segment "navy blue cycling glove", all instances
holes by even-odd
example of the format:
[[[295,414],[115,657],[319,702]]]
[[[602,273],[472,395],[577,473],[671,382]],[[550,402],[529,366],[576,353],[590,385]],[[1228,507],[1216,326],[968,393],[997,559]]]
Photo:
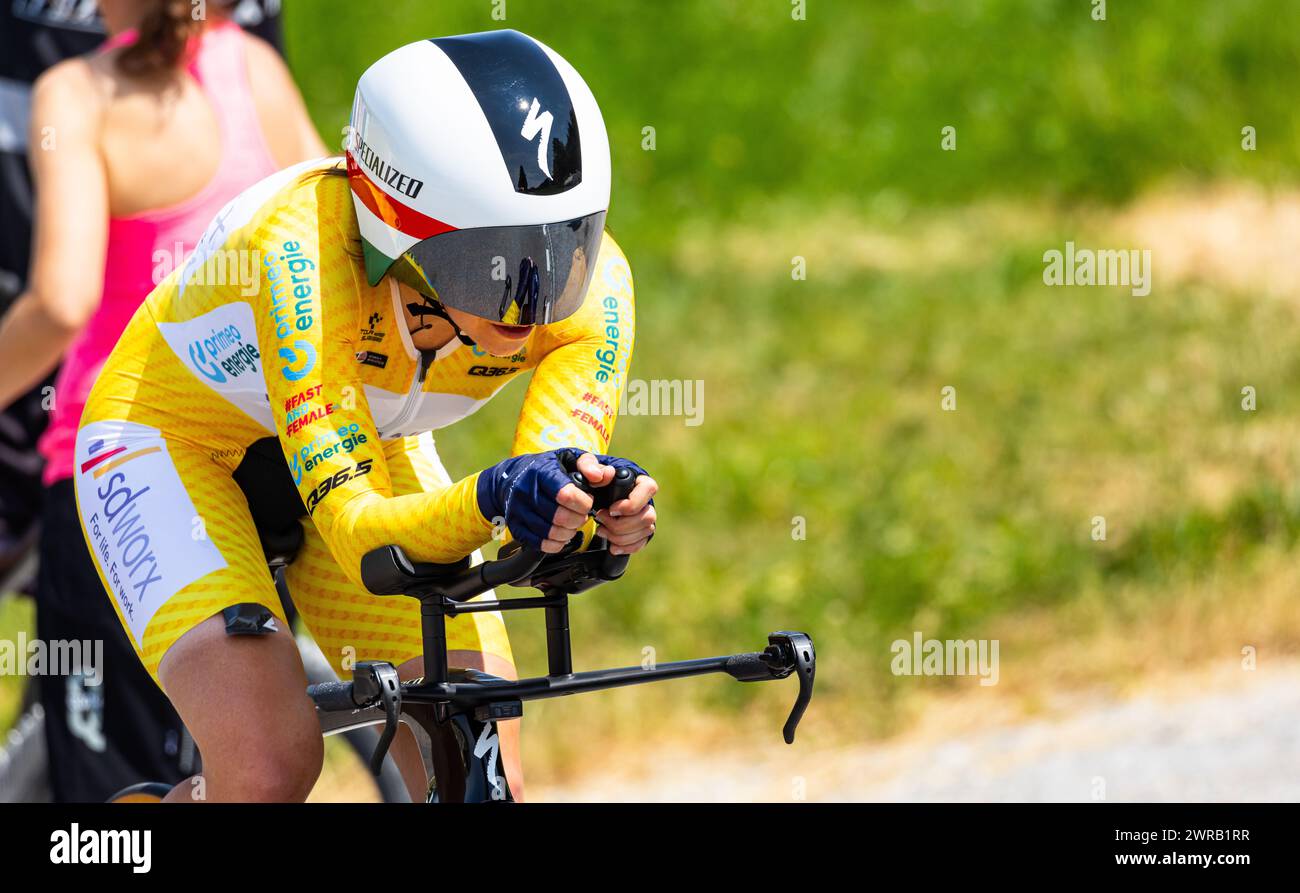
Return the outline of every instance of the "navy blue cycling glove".
[[[574,482],[561,459],[561,454],[569,452],[574,460],[582,452],[569,448],[513,457],[484,470],[477,480],[477,505],[486,519],[503,518],[513,537],[528,546],[538,549],[549,534],[558,508],[557,494],[565,485]],[[640,466],[627,459],[597,454],[596,458],[603,464],[618,468],[629,467],[635,475],[647,474]]]

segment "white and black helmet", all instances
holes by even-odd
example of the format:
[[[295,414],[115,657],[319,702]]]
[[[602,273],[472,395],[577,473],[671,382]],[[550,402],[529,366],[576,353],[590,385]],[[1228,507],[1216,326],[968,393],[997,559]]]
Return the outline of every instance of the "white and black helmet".
[[[611,174],[608,140],[601,112],[588,86],[570,64],[544,44],[514,30],[498,31],[420,41],[391,52],[366,69],[357,86],[347,146],[347,167],[371,286],[387,272],[446,306],[502,323],[526,325],[556,322],[574,313],[582,304],[600,245],[609,201]]]

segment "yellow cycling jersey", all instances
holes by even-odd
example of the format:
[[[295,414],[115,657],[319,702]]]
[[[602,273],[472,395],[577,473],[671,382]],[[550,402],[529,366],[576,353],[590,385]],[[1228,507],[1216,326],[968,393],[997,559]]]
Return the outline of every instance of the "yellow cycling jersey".
[[[494,357],[455,338],[436,352],[423,354],[411,344],[397,286],[388,276],[373,287],[367,284],[351,194],[334,158],[291,167],[249,189],[225,207],[204,234],[190,259],[152,291],[127,328],[91,395],[78,440],[78,496],[89,539],[104,568],[111,557],[122,578],[105,582],[119,602],[140,579],[126,554],[116,555],[111,531],[97,544],[92,517],[102,475],[144,451],[179,444],[233,473],[248,446],[271,435],[278,438],[289,473],[316,528],[344,574],[358,585],[360,556],[382,544],[400,544],[414,560],[456,561],[490,539],[494,526],[477,508],[476,473],[435,491],[396,494],[387,460],[406,438],[444,427],[472,414],[517,375],[533,372],[513,438],[512,455],[569,446],[604,453],[609,443],[635,337],[631,270],[617,243],[606,233],[583,307],[564,321],[536,328],[515,356]]]

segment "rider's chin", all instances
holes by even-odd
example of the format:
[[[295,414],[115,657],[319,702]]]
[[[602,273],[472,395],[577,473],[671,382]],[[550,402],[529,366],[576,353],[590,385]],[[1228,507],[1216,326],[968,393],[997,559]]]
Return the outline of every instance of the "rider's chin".
[[[532,326],[508,325],[497,323],[490,323],[491,329],[498,342],[516,346],[526,340],[532,329]]]

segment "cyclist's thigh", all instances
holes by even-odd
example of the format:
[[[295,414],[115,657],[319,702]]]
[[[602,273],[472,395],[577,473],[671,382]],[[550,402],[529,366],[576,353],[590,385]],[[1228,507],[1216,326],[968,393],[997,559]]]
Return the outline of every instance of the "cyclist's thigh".
[[[266,607],[285,625],[283,609],[274,588],[244,496],[228,470],[216,462],[204,447],[161,434],[157,429],[129,421],[103,420],[87,422],[79,432],[75,478],[80,518],[99,576],[138,655],[156,682],[162,657],[185,633],[230,606],[249,602]]]
[[[419,602],[406,596],[374,596],[347,578],[310,521],[304,518],[305,542],[288,573],[290,594],[305,623],[335,671],[347,677],[354,660],[385,660],[397,665],[422,654]],[[386,458],[396,495],[434,491],[451,485],[450,478],[438,460],[430,435],[408,438],[387,444]],[[470,651],[494,655],[514,664],[503,618],[499,611],[459,615],[446,621],[448,651]],[[480,598],[494,598],[490,591]]]

